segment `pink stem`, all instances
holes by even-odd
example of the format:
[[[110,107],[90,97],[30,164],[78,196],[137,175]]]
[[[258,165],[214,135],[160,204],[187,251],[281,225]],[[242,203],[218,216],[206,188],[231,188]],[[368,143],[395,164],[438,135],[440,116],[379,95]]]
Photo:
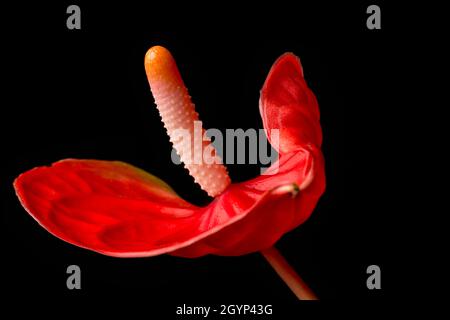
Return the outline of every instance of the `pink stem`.
[[[260,252],[268,262],[282,279],[289,287],[299,300],[318,300],[317,296],[313,292],[308,286],[290,265],[287,261],[275,247],[271,247]]]

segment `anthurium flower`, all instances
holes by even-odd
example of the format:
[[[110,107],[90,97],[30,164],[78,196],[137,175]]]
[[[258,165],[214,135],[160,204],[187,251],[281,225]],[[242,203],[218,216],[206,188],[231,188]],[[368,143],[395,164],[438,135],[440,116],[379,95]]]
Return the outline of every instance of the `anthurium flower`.
[[[153,175],[126,163],[113,161],[65,159],[57,162],[48,167],[37,167],[20,175],[14,182],[16,193],[25,210],[46,230],[57,237],[74,245],[107,255],[118,257],[145,257],[168,253],[176,256],[195,257],[211,254],[232,256],[241,255],[270,248],[284,234],[300,225],[309,217],[325,187],[324,164],[320,148],[322,139],[317,100],[305,81],[300,59],[291,53],[284,54],[274,63],[262,88],[260,99],[260,109],[265,131],[279,130],[279,143],[274,145],[280,157],[263,175],[242,183],[231,183],[224,165],[219,163],[209,164],[190,164],[187,158],[189,153],[182,141],[173,136],[174,130],[180,127],[192,132],[193,122],[199,119],[171,54],[164,48],[156,46],[150,49],[145,57],[145,68],[154,98],[170,139],[189,172],[205,191],[215,198],[207,206],[201,207],[188,203],[176,194],[171,187]],[[207,140],[204,146],[211,146]]]

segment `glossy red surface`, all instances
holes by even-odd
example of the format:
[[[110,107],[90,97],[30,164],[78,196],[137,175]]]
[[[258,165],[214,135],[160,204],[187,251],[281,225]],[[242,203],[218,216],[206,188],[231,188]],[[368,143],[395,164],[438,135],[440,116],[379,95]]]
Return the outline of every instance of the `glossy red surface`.
[[[321,134],[317,101],[303,79],[300,61],[293,54],[285,54],[279,58],[272,68],[261,93],[260,110],[266,130],[280,129],[279,161],[268,169],[269,175],[263,175],[243,183],[232,184],[206,207],[197,207],[183,200],[166,184],[157,178],[133,166],[120,162],[68,159],[57,162],[49,167],[39,167],[23,173],[13,182],[17,195],[25,209],[50,233],[72,244],[104,254],[119,257],[142,257],[168,253],[179,256],[196,257],[207,254],[230,255],[241,255],[270,247],[285,233],[301,224],[309,217],[325,188],[325,179],[323,158],[320,150]]]

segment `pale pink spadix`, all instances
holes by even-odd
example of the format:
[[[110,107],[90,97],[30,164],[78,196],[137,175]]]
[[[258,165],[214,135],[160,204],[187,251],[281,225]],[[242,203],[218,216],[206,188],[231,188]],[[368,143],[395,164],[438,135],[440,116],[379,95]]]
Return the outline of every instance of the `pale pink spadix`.
[[[160,46],[156,46],[149,49],[145,57],[145,67],[147,76],[154,99],[167,132],[175,150],[193,178],[208,195],[215,197],[224,191],[231,182],[226,169],[222,163],[209,139],[206,138],[205,131],[201,126],[201,122],[181,77],[173,57],[168,50]]]

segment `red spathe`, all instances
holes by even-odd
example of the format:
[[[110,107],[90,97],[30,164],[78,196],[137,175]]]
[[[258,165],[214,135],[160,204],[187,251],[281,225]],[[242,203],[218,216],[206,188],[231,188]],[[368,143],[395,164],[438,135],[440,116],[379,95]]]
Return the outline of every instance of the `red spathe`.
[[[50,167],[38,167],[22,174],[13,182],[16,192],[24,208],[50,233],[72,244],[104,254],[119,257],[143,257],[168,253],[179,256],[196,257],[207,254],[228,255],[240,255],[261,250],[270,247],[285,233],[303,223],[311,214],[325,188],[324,162],[320,149],[322,136],[319,121],[319,111],[316,99],[304,80],[299,59],[289,52],[278,59],[271,70],[261,92],[260,108],[265,130],[280,129],[279,161],[267,170],[274,171],[273,175],[263,175],[245,182],[232,184],[206,207],[197,207],[181,199],[169,186],[159,179],[126,163],[111,161],[66,159],[55,163]],[[293,197],[295,186],[299,186],[300,192]]]

